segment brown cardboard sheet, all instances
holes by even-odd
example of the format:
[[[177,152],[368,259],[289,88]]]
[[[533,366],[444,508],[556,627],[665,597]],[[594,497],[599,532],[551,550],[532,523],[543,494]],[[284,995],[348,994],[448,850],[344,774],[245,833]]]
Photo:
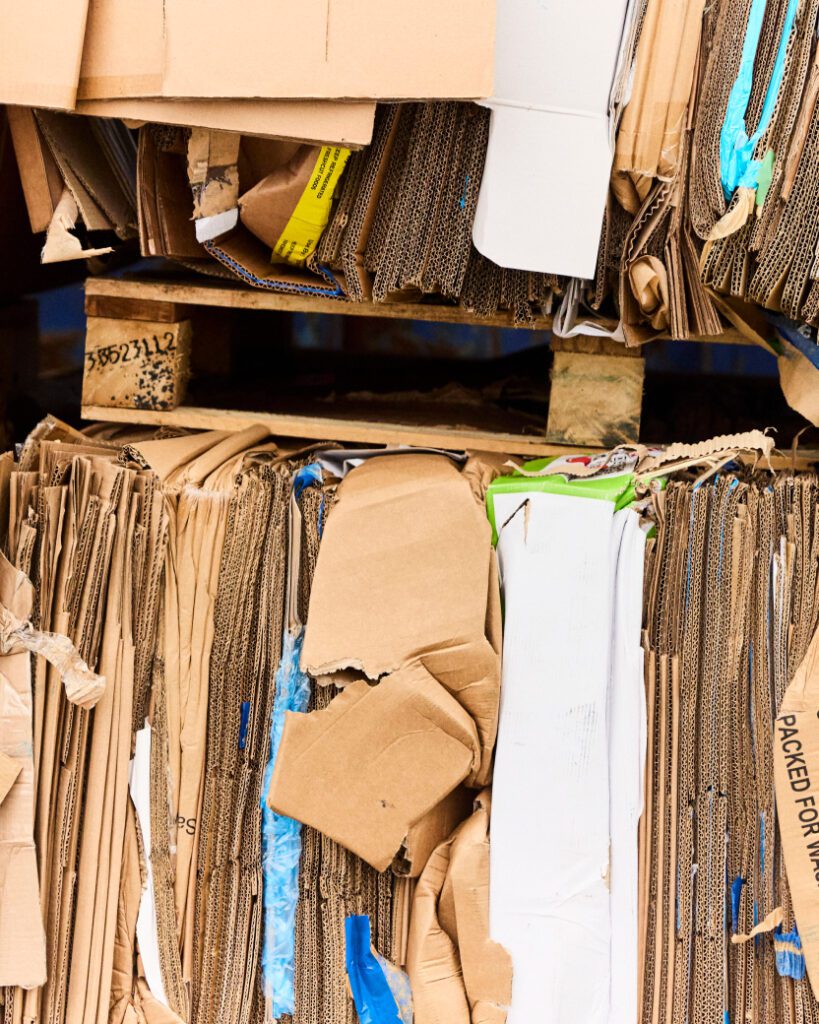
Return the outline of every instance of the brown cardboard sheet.
[[[489,819],[490,793],[487,789],[476,801],[475,812],[432,855],[417,884],[413,904],[407,955],[407,968],[413,991],[415,1024],[504,1024],[511,1000],[512,966],[507,951],[489,938]]]
[[[286,98],[291,97],[344,99],[481,98],[491,94],[493,84],[495,8],[494,0],[452,0],[448,4],[427,0],[408,5],[392,0],[339,1],[326,6],[294,8],[277,0],[247,0],[239,16],[214,0],[166,0],[163,95],[178,97]]]
[[[346,687],[325,710],[306,714],[288,713],[267,802],[272,809],[320,830],[382,872],[388,868],[413,825],[440,802],[477,767],[480,755],[475,724],[461,706],[419,663],[397,671],[373,687],[363,679]]]
[[[42,985],[46,979],[46,959],[45,938],[40,910],[37,859],[34,841],[34,769],[31,744],[32,718],[31,658],[27,651],[16,653],[11,650],[0,656],[0,752],[20,766],[19,774],[0,805],[0,986],[19,986],[27,990]],[[0,555],[0,608],[23,620],[30,618],[35,590],[29,580],[4,557]]]
[[[0,103],[59,109],[72,109],[76,99],[88,4],[88,0],[29,0],[22,4],[12,0],[3,0],[0,6]]]
[[[39,233],[48,228],[63,191],[62,176],[39,127],[33,109],[25,107],[12,106],[7,109],[8,121],[32,231]]]
[[[355,102],[288,100],[203,100],[125,99],[80,99],[77,104],[77,113],[99,117],[117,117],[132,122],[148,122],[238,132],[245,135],[307,143],[335,143],[355,150],[367,146],[372,140],[375,104],[367,101]]]
[[[810,982],[815,997],[819,998],[819,855],[819,631],[814,637],[782,700],[775,723],[774,764],[778,823],[793,906]]]
[[[419,658],[476,721],[482,750],[474,784],[481,785],[488,779],[497,723],[500,662],[498,633],[499,605],[488,521],[467,480],[448,458],[431,455],[406,455],[399,458],[373,458],[350,473],[339,487],[337,504],[322,543],[312,592],[301,665],[314,676],[325,676],[343,669],[355,669],[373,680]],[[486,636],[489,611],[491,639]]]

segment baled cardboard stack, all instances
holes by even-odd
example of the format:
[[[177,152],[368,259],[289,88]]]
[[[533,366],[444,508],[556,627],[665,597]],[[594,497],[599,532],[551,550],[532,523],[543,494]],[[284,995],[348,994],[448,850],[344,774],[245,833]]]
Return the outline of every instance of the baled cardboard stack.
[[[26,886],[4,866],[0,943],[5,1021],[269,1022],[353,1024],[351,922],[364,920],[382,968],[412,1000],[417,1023],[525,1020],[545,1001],[584,1021],[693,1018],[815,1019],[815,899],[806,882],[815,768],[808,726],[818,707],[815,689],[817,529],[815,476],[742,469],[743,450],[763,466],[773,442],[761,434],[668,449],[536,462],[497,480],[504,459],[426,451],[284,451],[263,431],[89,438],[48,420],[23,447],[21,462],[2,461],[6,615],[37,656],[29,683],[26,654],[12,647],[2,672],[21,697],[0,740],[0,826],[28,859]],[[309,696],[273,730],[284,656],[292,657],[294,636]],[[267,809],[302,823],[292,867],[265,855]],[[31,764],[17,750],[14,729],[34,737]],[[500,593],[493,536],[498,545],[505,612],[501,669]],[[272,996],[264,980],[274,949],[277,987]],[[60,669],[44,659],[57,642]],[[269,873],[287,869],[271,891]]]

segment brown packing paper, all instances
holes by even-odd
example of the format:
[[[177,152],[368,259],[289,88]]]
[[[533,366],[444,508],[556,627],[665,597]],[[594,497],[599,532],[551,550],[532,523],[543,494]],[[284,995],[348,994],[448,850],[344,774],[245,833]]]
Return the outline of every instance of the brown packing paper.
[[[303,146],[284,164],[276,168],[240,197],[240,217],[243,225],[272,250],[278,242],[303,193],[311,178],[319,151],[318,147]]]
[[[783,352],[777,359],[782,391],[789,405],[813,424],[819,426],[819,370],[799,351],[789,344],[783,342]]]
[[[774,768],[777,804],[777,817],[793,906],[810,982],[815,997],[819,998],[819,808],[817,804],[819,789],[819,631],[814,637],[782,700],[776,720],[774,743]]]
[[[322,831],[381,871],[386,870],[413,825],[474,771],[480,754],[474,724],[466,712],[420,664],[399,670],[374,687],[362,681],[347,686],[324,711],[305,714],[288,713],[268,797],[270,808]]]

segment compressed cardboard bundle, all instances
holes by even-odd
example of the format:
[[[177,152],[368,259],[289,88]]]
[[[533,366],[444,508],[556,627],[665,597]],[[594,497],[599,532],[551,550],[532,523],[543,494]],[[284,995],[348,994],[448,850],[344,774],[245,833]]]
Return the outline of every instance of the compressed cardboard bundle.
[[[646,810],[641,832],[641,973],[643,1017],[666,1021],[727,1016],[762,1022],[789,1018],[816,1020],[813,917],[814,894],[794,887],[805,844],[810,842],[812,766],[792,709],[816,711],[816,697],[803,684],[811,662],[799,669],[818,624],[815,581],[817,480],[812,474],[772,480],[769,473],[728,473],[717,480],[670,483],[660,502],[662,512],[651,556],[644,638],[649,721]]]

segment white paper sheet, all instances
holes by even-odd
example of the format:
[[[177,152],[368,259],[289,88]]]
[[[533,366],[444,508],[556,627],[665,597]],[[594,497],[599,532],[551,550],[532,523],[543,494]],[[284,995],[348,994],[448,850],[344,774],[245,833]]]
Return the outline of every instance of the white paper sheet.
[[[528,495],[496,495],[495,506],[500,532],[498,548],[505,605],[503,681],[499,731],[493,788],[490,883],[490,929],[492,938],[505,946],[513,959],[513,992],[508,1024],[548,1020],[550,1024],[607,1024],[610,986],[609,803],[609,762],[607,716],[611,611],[610,575],[613,505],[604,501],[533,492]]]
[[[492,803],[490,888],[490,929],[493,940],[503,943],[513,958],[513,992],[508,1024],[546,1020],[551,1024],[635,1024],[637,1017],[637,826],[641,805],[646,726],[640,642],[644,537],[635,511],[617,512],[609,501],[531,491],[527,494],[496,494],[494,498],[499,535],[498,550],[505,607],[503,685]]]
[[[136,735],[134,758],[131,762],[130,791],[142,835],[146,865],[147,880],[142,894],[137,921],[137,940],[147,983],[154,997],[164,1004],[168,1005],[161,973],[155,899],[151,860],[150,796],[150,762],[152,735],[151,726],[146,724]]]

